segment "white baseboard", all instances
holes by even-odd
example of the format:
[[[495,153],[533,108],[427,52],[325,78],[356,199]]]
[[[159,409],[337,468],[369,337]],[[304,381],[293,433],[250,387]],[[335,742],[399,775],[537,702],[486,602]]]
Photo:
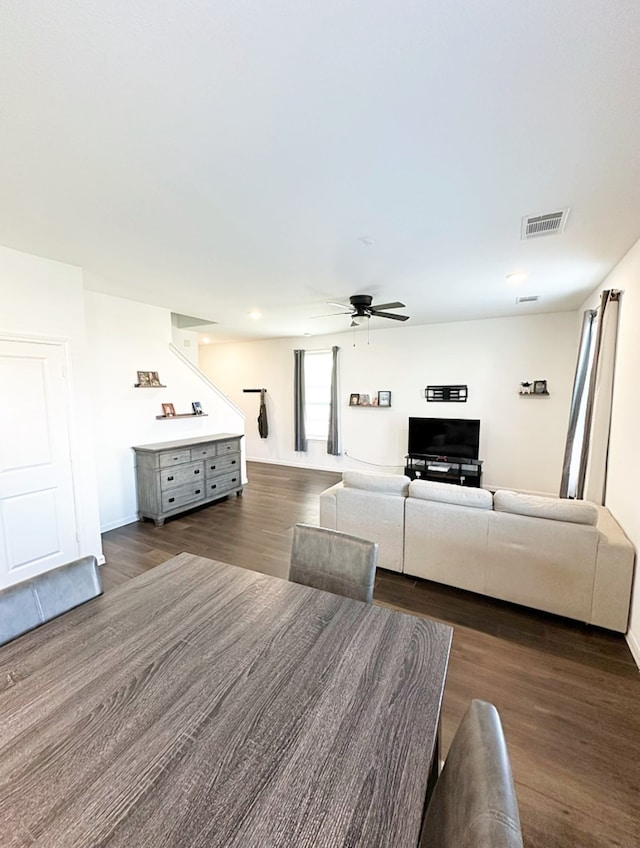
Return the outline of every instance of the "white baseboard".
[[[247,457],[245,461],[250,462],[264,464],[271,464],[304,469],[330,472],[340,474],[347,469],[343,468],[329,468],[325,466],[311,464],[304,462],[297,463],[284,461],[279,459],[276,460],[263,458],[255,458]]]
[[[113,521],[101,526],[100,530],[101,534],[128,524],[134,523],[138,521],[139,517],[136,512],[134,515]]]
[[[636,664],[640,671],[640,644],[633,633],[630,630],[626,635],[626,640]]]

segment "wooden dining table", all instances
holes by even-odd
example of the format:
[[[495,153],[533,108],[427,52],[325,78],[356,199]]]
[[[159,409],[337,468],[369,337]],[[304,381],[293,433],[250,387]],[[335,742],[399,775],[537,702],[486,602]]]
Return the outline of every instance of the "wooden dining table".
[[[184,553],[0,648],[0,845],[51,848],[197,848],[263,848],[416,847],[428,784],[437,756],[439,719],[452,633],[444,624],[356,601],[213,560]]]

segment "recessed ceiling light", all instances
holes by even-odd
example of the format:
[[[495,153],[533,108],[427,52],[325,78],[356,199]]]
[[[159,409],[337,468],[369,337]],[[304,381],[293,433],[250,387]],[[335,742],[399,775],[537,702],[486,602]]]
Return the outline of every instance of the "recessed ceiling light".
[[[523,282],[527,279],[528,275],[526,272],[520,271],[519,272],[515,272],[508,274],[506,278],[510,283],[514,284],[518,284]]]
[[[372,236],[368,235],[365,235],[358,238],[358,240],[365,246],[370,246],[374,244],[374,240]]]
[[[249,313],[248,312],[249,317],[255,320],[259,320],[262,316],[261,314],[258,310],[254,310]]]

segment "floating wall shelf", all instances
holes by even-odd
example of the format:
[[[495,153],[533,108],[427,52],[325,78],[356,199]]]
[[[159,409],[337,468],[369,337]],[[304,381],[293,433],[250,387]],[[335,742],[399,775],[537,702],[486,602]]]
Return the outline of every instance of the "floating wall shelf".
[[[185,414],[177,414],[168,416],[164,415],[160,415],[156,416],[156,420],[172,420],[182,418],[199,418],[208,417],[207,413],[197,413],[199,414],[191,413]]]

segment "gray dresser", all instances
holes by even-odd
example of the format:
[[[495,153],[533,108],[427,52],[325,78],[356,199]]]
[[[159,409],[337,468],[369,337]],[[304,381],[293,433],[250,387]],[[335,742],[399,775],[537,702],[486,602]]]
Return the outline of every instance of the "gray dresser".
[[[139,516],[152,519],[160,526],[166,518],[233,493],[242,494],[240,435],[224,433],[172,441],[135,446],[137,491]]]

